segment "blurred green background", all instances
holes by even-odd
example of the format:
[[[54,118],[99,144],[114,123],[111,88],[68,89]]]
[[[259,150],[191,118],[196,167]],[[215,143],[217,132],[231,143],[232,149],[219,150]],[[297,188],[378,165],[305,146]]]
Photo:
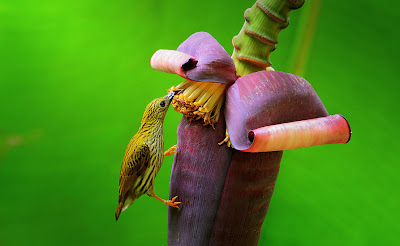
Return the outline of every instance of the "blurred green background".
[[[174,49],[191,34],[198,31],[208,31],[231,53],[231,38],[238,33],[243,23],[243,13],[254,1],[204,1],[62,0],[56,1],[0,0],[0,245],[137,245],[167,245],[167,207],[154,199],[144,196],[138,200],[115,222],[114,213],[117,203],[117,191],[120,165],[127,143],[139,127],[144,108],[154,98],[164,95],[169,87],[181,81],[180,77],[151,70],[149,59],[160,48]],[[395,1],[323,1],[320,7],[313,10],[311,6],[319,2],[308,0],[303,8],[292,13],[290,26],[281,33],[278,47],[271,57],[274,69],[292,73],[296,67],[304,33],[308,33],[310,47],[300,58],[302,64],[301,75],[311,83],[331,114],[342,113],[350,122],[353,132],[351,143],[343,145],[329,145],[288,151],[284,153],[280,172],[259,245],[399,245],[399,187],[399,128],[398,93],[399,89],[398,62],[399,50],[398,15],[399,3]],[[176,143],[176,128],[182,116],[170,109],[165,121],[164,135],[166,147]],[[156,194],[167,199],[172,157],[167,157],[156,181]],[[307,18],[319,9],[314,31]]]

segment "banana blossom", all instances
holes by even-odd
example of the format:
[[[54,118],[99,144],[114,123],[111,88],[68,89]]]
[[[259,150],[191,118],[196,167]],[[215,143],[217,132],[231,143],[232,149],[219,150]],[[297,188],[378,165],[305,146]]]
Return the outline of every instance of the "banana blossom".
[[[342,115],[329,115],[323,104],[310,84],[304,79],[295,75],[277,71],[260,71],[241,77],[237,76],[233,60],[219,43],[208,33],[200,32],[192,35],[175,50],[159,50],[152,56],[151,65],[154,69],[179,75],[185,79],[183,83],[171,89],[183,90],[175,102],[174,109],[184,114],[177,130],[179,150],[175,156],[171,174],[170,193],[178,195],[182,202],[181,210],[169,209],[168,228],[168,245],[256,245],[260,236],[261,227],[265,218],[278,174],[281,158],[284,150],[324,144],[345,143],[349,141],[351,131],[348,123]],[[232,147],[217,144],[228,135]]]

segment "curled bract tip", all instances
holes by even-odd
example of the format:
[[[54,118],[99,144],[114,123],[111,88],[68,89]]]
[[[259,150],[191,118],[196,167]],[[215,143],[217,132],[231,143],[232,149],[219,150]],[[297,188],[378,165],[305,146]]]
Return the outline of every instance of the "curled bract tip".
[[[179,46],[176,51],[172,50],[159,50],[151,57],[151,65],[153,69],[169,73],[175,73],[186,79],[203,82],[214,82],[226,84],[233,84],[237,78],[235,66],[233,61],[230,56],[225,50],[209,33],[203,32],[197,32],[192,35]]]
[[[249,132],[249,138],[252,143],[250,147],[243,152],[263,152],[287,150],[326,144],[330,144],[347,143],[350,137],[351,132],[346,119],[340,114],[317,118],[268,126],[255,129]]]
[[[198,61],[191,56],[181,52],[173,50],[168,50],[162,49],[155,52],[150,61],[151,67],[156,70],[168,73],[172,73],[177,74],[184,78],[188,79],[185,73],[189,70],[195,68]]]

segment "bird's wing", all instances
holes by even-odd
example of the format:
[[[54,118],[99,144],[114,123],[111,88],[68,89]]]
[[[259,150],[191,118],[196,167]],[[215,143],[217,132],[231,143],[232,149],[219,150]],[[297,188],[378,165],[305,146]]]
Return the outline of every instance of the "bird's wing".
[[[120,173],[119,196],[119,200],[125,198],[126,193],[130,190],[136,181],[138,177],[142,175],[147,168],[150,160],[150,149],[147,144],[138,145],[131,149],[127,149],[127,153],[126,153],[122,164]]]

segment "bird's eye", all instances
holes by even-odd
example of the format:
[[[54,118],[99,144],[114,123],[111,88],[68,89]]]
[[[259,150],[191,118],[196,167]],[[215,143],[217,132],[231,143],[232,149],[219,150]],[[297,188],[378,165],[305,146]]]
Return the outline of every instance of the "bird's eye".
[[[163,107],[165,106],[165,102],[163,100],[161,103],[160,101],[160,106]]]

